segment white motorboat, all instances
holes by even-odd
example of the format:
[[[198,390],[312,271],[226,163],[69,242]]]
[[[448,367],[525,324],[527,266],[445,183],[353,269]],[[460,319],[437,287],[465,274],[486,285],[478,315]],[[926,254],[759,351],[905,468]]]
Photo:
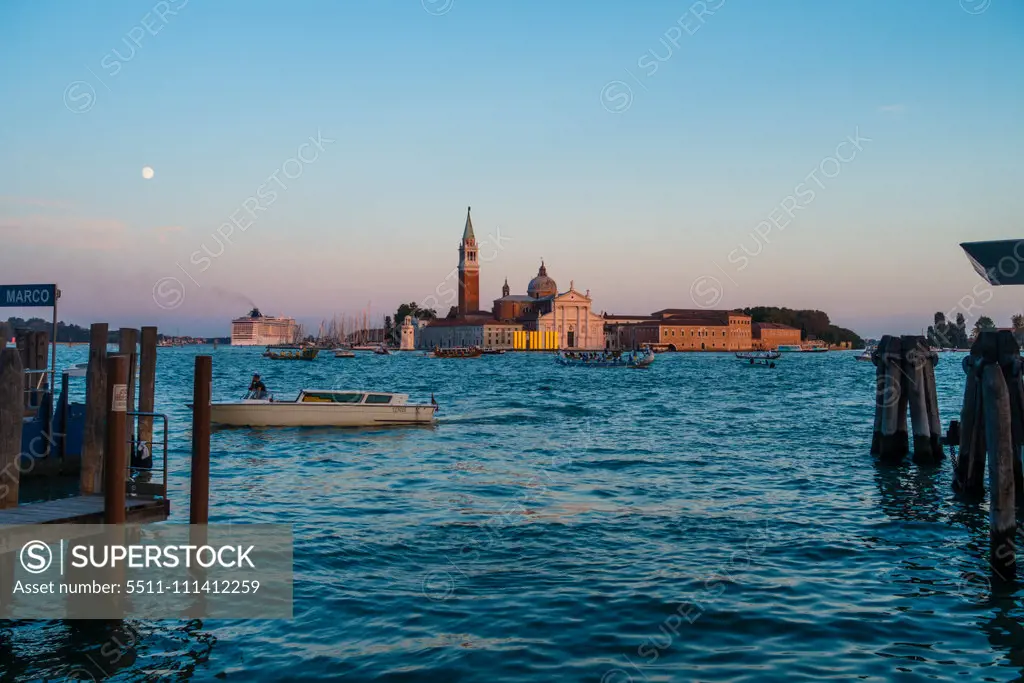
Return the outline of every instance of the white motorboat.
[[[303,389],[294,400],[274,400],[273,394],[263,398],[251,398],[252,394],[248,394],[239,401],[211,403],[211,422],[218,425],[264,427],[305,427],[309,426],[350,427],[420,424],[433,424],[438,406],[431,396],[431,404],[409,404],[407,394],[400,394],[359,390],[323,390]]]
[[[861,361],[873,361],[873,353],[875,349],[875,346],[867,346],[862,352],[856,356],[856,360]]]
[[[345,349],[335,349],[334,352],[334,358],[354,358],[357,356],[353,351]]]

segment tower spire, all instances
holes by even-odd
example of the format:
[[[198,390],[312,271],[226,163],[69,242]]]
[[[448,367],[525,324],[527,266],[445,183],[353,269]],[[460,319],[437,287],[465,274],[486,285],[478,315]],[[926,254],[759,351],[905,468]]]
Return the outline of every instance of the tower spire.
[[[475,240],[474,232],[470,214],[471,210],[471,207],[467,207],[467,215],[465,227],[464,229],[463,240]]]

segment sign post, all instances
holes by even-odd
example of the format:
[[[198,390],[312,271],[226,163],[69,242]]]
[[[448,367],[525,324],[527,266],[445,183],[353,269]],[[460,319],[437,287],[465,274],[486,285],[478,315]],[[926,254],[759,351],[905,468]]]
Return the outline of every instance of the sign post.
[[[56,351],[58,320],[57,302],[60,296],[60,291],[56,284],[26,284],[24,285],[0,285],[0,308],[7,307],[27,308],[32,307],[52,307],[51,367],[49,412],[47,421],[49,430],[47,435],[50,443],[53,439],[53,429],[54,407],[56,387]],[[3,343],[6,347],[6,338]]]

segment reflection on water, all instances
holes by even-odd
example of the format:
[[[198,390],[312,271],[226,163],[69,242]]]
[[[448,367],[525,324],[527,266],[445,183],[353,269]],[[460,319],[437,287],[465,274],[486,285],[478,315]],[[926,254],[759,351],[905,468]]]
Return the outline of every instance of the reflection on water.
[[[648,372],[559,367],[547,354],[509,354],[468,361],[440,361],[413,354],[293,363],[263,360],[258,349],[221,348],[214,352],[214,398],[219,401],[239,396],[254,370],[282,396],[304,387],[355,386],[408,393],[413,401],[435,396],[442,407],[436,427],[368,430],[227,429],[212,435],[211,522],[283,522],[295,525],[295,619],[282,621],[8,623],[0,638],[0,665],[6,678],[154,680],[162,677],[264,681],[347,677],[359,681],[742,681],[939,679],[1011,681],[1024,676],[1021,592],[989,584],[987,505],[954,499],[948,459],[938,468],[878,465],[869,454],[874,388],[873,367],[840,353],[785,356],[774,371],[753,371],[726,354],[663,354]],[[171,523],[187,521],[191,349],[160,349],[157,410],[171,414]],[[944,425],[959,412],[963,383],[958,354],[941,354],[936,379]],[[61,349],[64,362],[85,360],[86,348]]]

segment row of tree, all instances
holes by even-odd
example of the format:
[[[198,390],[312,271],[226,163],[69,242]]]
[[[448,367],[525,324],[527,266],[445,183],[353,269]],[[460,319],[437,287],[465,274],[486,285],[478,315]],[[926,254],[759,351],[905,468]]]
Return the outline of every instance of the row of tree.
[[[932,346],[943,348],[956,348],[965,349],[970,346],[972,338],[976,337],[982,330],[991,329],[996,329],[996,323],[988,316],[980,316],[975,322],[970,335],[968,335],[965,318],[962,313],[958,313],[954,322],[948,321],[942,312],[936,312],[934,318],[934,324],[928,327],[927,338]],[[1024,336],[1024,314],[1014,314],[1011,319],[1011,329],[1020,336]]]
[[[801,330],[801,338],[805,340],[816,339],[824,341],[830,344],[839,344],[845,342],[849,342],[853,348],[863,348],[864,342],[861,337],[851,330],[831,324],[828,314],[818,310],[803,310],[774,307],[759,306],[743,309],[744,313],[751,316],[753,323],[774,323],[787,325]]]

